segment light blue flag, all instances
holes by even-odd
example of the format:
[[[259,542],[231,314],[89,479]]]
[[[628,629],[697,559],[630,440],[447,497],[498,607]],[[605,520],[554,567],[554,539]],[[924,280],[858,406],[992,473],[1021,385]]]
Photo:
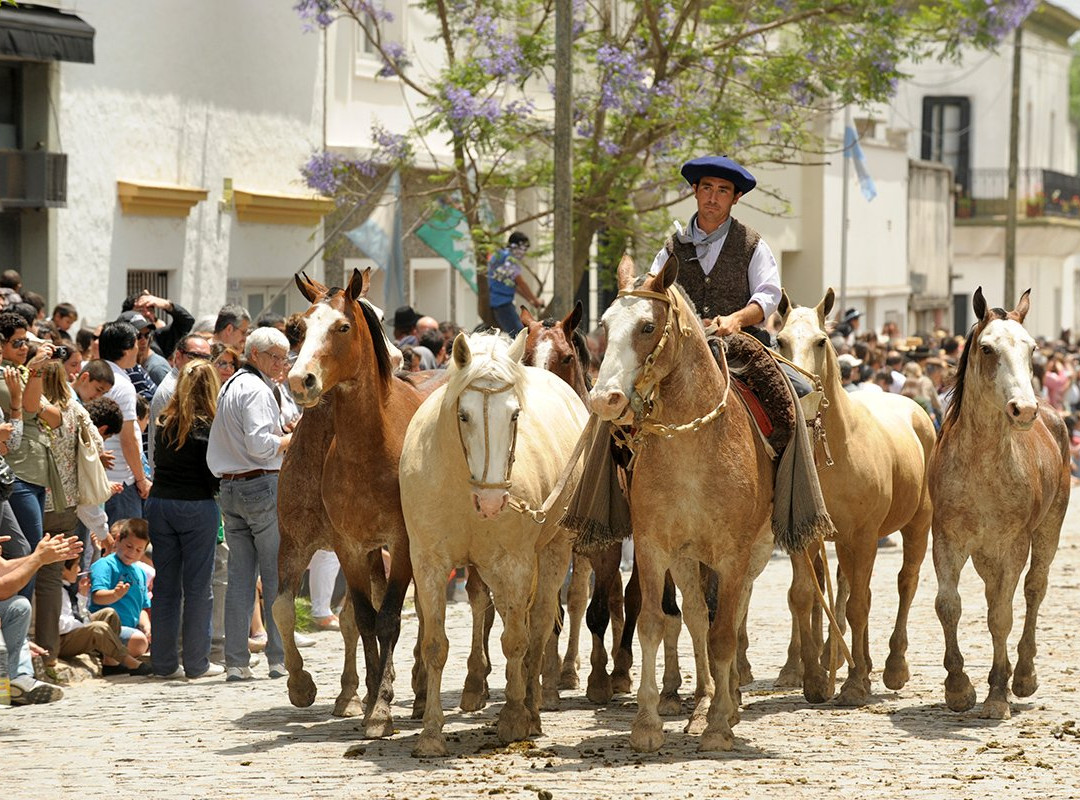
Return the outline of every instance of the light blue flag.
[[[450,202],[440,201],[439,207],[434,211],[428,221],[416,229],[416,235],[436,253],[447,261],[461,274],[473,291],[477,292],[475,255],[468,222],[463,212],[452,203],[460,200],[460,194],[454,193]]]
[[[385,274],[384,295],[384,307],[388,311],[405,305],[403,233],[402,212],[400,200],[401,184],[399,175],[396,171],[392,176],[383,195],[372,213],[360,226],[344,233],[350,241],[376,263]]]
[[[845,131],[845,158],[852,158],[862,193],[867,201],[872,201],[877,195],[875,184],[868,171],[864,154],[853,126],[846,126]]]

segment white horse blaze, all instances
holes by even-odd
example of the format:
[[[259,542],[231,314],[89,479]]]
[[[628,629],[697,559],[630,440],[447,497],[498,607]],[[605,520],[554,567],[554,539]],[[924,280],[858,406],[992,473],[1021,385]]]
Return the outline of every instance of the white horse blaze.
[[[515,417],[521,409],[513,388],[508,385],[504,391],[484,392],[475,389],[499,389],[500,385],[484,380],[478,380],[465,389],[458,398],[459,418],[457,422],[464,448],[471,481],[489,484],[499,484],[511,478],[509,461],[517,423]],[[505,507],[510,494],[507,488],[472,486],[477,509],[484,518],[496,517]],[[461,421],[464,415],[468,421]]]
[[[309,372],[321,379],[318,357],[331,330],[346,321],[345,316],[325,303],[318,303],[305,319],[306,327],[304,341],[296,360],[288,375],[288,383],[294,394],[301,388]]]
[[[551,363],[555,356],[554,348],[550,340],[545,339],[538,344],[534,353],[533,360],[533,365],[537,367],[551,372],[556,365]]]
[[[601,419],[616,419],[625,412],[625,402],[618,405],[608,405],[613,393],[620,393],[624,402],[629,400],[641,368],[638,356],[634,349],[634,334],[647,322],[654,322],[651,303],[639,298],[625,297],[619,299],[603,314],[603,322],[607,332],[607,348],[594,386],[590,393],[590,403],[594,411]]]
[[[1004,412],[1013,424],[1028,428],[1033,424],[1037,410],[1037,400],[1033,389],[1031,360],[1035,342],[1021,324],[1014,320],[995,319],[989,322],[976,343],[979,347],[990,346],[999,358],[993,382]],[[1010,412],[1010,404],[1017,412]]]

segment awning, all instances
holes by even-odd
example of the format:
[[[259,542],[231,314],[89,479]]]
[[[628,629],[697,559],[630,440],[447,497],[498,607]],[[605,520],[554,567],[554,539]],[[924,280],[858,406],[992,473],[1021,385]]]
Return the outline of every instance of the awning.
[[[30,61],[62,61],[86,63],[94,63],[93,44],[95,30],[78,16],[47,7],[21,4],[15,8],[5,4],[0,9],[0,56],[8,56]]]

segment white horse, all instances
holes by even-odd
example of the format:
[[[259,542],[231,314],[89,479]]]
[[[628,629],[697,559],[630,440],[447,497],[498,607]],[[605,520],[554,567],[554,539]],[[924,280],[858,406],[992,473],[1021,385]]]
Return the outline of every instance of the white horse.
[[[588,418],[584,404],[567,384],[550,372],[520,364],[526,337],[521,334],[511,347],[500,334],[459,335],[455,341],[447,385],[434,392],[417,411],[406,433],[399,474],[419,608],[425,622],[420,652],[428,674],[424,727],[413,753],[419,756],[446,755],[440,694],[442,674],[449,647],[445,631],[445,580],[450,569],[469,564],[490,588],[504,627],[502,642],[506,663],[506,701],[498,720],[498,736],[506,743],[540,732],[539,706],[541,658],[556,617],[558,588],[569,564],[571,541],[557,526],[558,511],[541,522],[528,509],[539,509],[557,484]],[[568,498],[576,479],[576,466],[561,495]]]

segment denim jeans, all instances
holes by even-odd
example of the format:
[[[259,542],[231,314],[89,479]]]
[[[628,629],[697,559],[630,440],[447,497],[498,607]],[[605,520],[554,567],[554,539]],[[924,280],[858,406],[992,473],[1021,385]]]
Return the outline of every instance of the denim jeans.
[[[46,489],[42,486],[16,479],[9,503],[21,529],[30,551],[33,552],[41,540],[43,531],[42,522],[45,507]],[[32,578],[18,593],[31,600],[36,579]]]
[[[513,337],[524,327],[520,319],[519,311],[512,302],[501,305],[492,307],[492,311],[498,326],[502,331]]]
[[[106,501],[104,506],[110,528],[117,520],[133,518],[144,518],[143,501],[139,494],[135,483],[125,484],[122,492],[111,497]]]
[[[212,596],[212,581],[218,522],[221,515],[214,500],[180,500],[149,497],[145,503],[156,572],[154,583],[152,665],[155,673],[165,675],[174,672],[179,665],[178,646],[182,617],[183,633],[182,659],[185,673],[190,676],[200,675],[208,669],[211,642]]]
[[[228,550],[228,582],[225,605],[225,654],[227,667],[246,667],[249,663],[248,637],[254,605],[257,576],[262,578],[263,618],[267,634],[266,657],[269,665],[284,663],[283,645],[272,614],[272,605],[277,595],[279,534],[277,512],[277,493],[278,475],[274,473],[245,480],[221,480],[220,501]]]
[[[0,601],[0,633],[3,637],[7,652],[8,662],[7,668],[9,678],[27,675],[34,675],[28,640],[28,635],[31,618],[31,607],[28,599],[17,594],[5,600]]]

